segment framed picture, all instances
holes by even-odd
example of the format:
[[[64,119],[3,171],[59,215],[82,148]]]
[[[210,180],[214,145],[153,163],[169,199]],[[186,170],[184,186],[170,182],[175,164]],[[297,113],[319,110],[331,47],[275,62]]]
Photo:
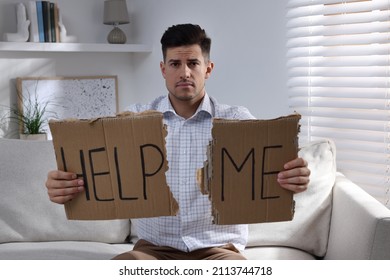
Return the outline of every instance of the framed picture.
[[[18,98],[18,109],[22,110],[29,107],[29,103],[37,102],[42,106],[46,106],[45,118],[52,119],[87,119],[108,116],[115,116],[118,107],[117,100],[117,76],[84,76],[80,77],[20,77],[16,79]],[[52,139],[48,125],[45,129],[48,135],[48,139]]]

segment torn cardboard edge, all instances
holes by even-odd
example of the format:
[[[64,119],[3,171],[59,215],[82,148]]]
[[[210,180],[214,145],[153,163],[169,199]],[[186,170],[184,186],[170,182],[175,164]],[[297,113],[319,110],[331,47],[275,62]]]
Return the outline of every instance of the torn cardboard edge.
[[[85,191],[69,202],[64,205],[68,219],[87,220],[125,219],[176,215],[178,208],[178,204],[171,193],[166,181],[165,173],[168,169],[168,163],[166,157],[165,139],[167,131],[163,123],[163,114],[155,110],[140,113],[126,112],[113,117],[107,117],[88,120],[77,120],[71,119],[60,121],[50,121],[49,125],[53,136],[53,142],[58,169],[75,173],[84,180]]]
[[[203,167],[197,171],[197,180],[202,193],[209,196],[212,206],[213,223],[222,225],[227,224],[242,224],[283,221],[293,220],[295,205],[292,192],[284,189],[277,183],[277,174],[282,170],[284,164],[298,156],[298,139],[300,114],[295,114],[270,120],[235,120],[213,119],[212,138],[207,150],[207,158]]]

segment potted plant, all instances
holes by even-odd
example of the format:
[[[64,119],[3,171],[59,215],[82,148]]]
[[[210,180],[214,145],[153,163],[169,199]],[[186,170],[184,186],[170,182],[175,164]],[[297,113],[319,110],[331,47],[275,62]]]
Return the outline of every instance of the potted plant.
[[[46,140],[47,138],[45,127],[47,125],[49,116],[54,114],[53,112],[49,112],[47,108],[49,104],[49,101],[40,101],[37,94],[31,94],[28,91],[26,95],[22,95],[21,86],[18,82],[17,91],[18,105],[11,108],[11,118],[16,120],[19,125],[19,131],[20,139],[27,140]],[[35,88],[36,91],[37,84]]]
[[[20,139],[27,140],[46,140],[47,138],[46,132],[43,126],[47,123],[47,119],[45,115],[48,102],[39,103],[36,96],[34,99],[29,98],[22,100],[25,102],[19,102],[18,108],[12,108],[11,112],[14,118],[18,121],[20,130]]]

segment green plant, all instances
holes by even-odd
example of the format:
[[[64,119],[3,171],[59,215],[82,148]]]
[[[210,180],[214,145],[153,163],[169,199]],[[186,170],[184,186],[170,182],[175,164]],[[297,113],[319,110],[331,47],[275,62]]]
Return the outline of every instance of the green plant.
[[[32,98],[30,94],[27,99],[20,96],[21,100],[19,100],[19,106],[16,108],[11,108],[11,112],[13,116],[19,123],[21,132],[25,134],[40,134],[45,133],[44,126],[48,120],[46,115],[47,111],[47,107],[50,102],[44,102],[40,103],[36,95]]]
[[[17,90],[17,97],[18,105],[11,108],[11,118],[16,120],[19,125],[19,129],[20,133],[25,134],[41,134],[46,133],[45,127],[48,122],[49,117],[54,117],[55,113],[47,110],[50,103],[48,100],[38,100],[37,88],[39,80],[38,80],[35,85],[34,93],[32,93],[27,89],[25,93],[22,93],[22,87],[21,83],[18,83]]]

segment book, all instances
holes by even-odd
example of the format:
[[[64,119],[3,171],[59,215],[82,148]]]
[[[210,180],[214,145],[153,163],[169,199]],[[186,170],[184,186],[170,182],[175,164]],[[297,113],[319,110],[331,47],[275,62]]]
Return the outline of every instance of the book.
[[[55,18],[54,20],[55,14],[55,3],[51,3],[50,1],[49,5],[50,13],[50,26],[51,38],[51,42],[57,42],[56,38],[55,27]]]
[[[50,21],[50,2],[48,1],[42,1],[42,9],[44,28],[44,32],[45,42],[51,42],[51,38]]]
[[[56,40],[56,42],[61,42],[60,37],[59,19],[59,10],[58,5],[56,2],[54,5],[54,25]]]
[[[37,5],[35,1],[29,1],[26,5],[27,16],[30,21],[29,32],[29,41],[32,42],[40,42],[39,35],[38,24],[37,9]]]
[[[42,1],[36,1],[36,8],[37,14],[38,28],[39,42],[45,42],[44,31],[43,14],[42,5]]]

